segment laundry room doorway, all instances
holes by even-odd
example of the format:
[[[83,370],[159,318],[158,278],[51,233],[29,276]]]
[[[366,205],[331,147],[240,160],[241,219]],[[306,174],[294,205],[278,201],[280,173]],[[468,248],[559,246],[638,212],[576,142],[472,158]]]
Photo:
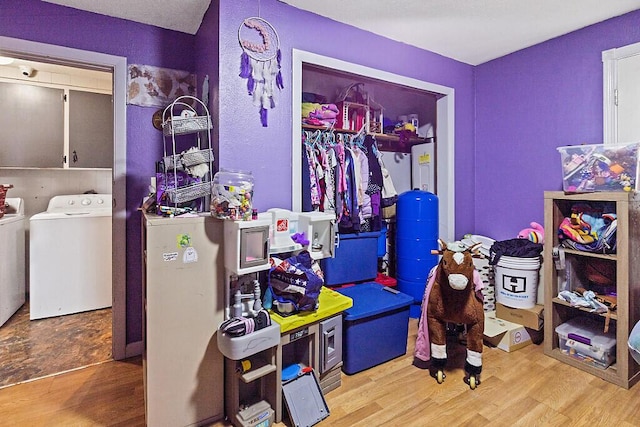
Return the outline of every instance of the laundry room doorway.
[[[112,210],[111,229],[111,237],[113,250],[111,262],[112,280],[112,306],[99,322],[103,322],[108,318],[108,333],[92,338],[98,341],[110,340],[109,359],[123,359],[129,356],[126,346],[126,280],[125,269],[120,266],[126,265],[126,218],[126,121],[126,58],[92,52],[4,37],[0,37],[0,55],[24,61],[32,61],[43,64],[43,75],[49,72],[45,67],[62,66],[90,72],[97,71],[108,74],[111,81],[111,91],[113,114],[112,158],[110,157],[111,164],[93,167],[84,165],[76,168],[16,167],[0,167],[0,182],[9,179],[24,182],[42,183],[42,188],[49,186],[47,191],[79,194],[79,190],[68,189],[62,184],[55,184],[56,178],[68,174],[64,180],[69,180],[69,176],[88,178],[85,184],[90,192],[95,186],[103,193],[110,193]],[[15,188],[12,196],[32,199],[40,210],[45,210],[50,194],[31,189],[29,194],[20,194],[25,186],[21,189]],[[27,326],[33,333],[36,329],[35,323],[27,321]],[[55,320],[63,323],[62,319],[68,320],[76,315],[61,316]],[[42,372],[42,377],[56,372]],[[79,357],[78,364],[85,364]],[[0,83],[4,79],[0,75]],[[49,357],[57,357],[54,353]],[[64,370],[81,367],[76,366]]]

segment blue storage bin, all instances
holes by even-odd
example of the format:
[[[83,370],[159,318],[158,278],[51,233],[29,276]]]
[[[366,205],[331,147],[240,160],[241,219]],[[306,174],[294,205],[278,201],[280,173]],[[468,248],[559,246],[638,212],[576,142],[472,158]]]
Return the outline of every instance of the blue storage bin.
[[[342,370],[347,374],[353,374],[406,354],[407,345],[409,310],[414,298],[398,291],[392,292],[385,287],[377,283],[364,283],[353,286],[338,289],[337,291],[353,300],[353,306],[343,313],[343,363]]]
[[[320,265],[324,274],[325,284],[329,286],[365,281],[374,279],[377,275],[377,262],[378,238],[381,236],[379,231],[354,234],[339,234],[339,244],[335,249],[334,258],[325,258],[320,260]]]

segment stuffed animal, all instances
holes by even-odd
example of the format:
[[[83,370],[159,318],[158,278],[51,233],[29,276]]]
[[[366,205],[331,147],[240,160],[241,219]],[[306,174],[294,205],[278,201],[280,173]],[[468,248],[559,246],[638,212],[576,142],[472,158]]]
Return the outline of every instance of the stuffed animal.
[[[528,239],[533,242],[536,243],[544,244],[544,236],[545,234],[543,226],[536,222],[531,222],[530,224],[531,228],[527,228],[523,229],[518,233],[517,238],[523,238]]]
[[[483,298],[482,294],[483,282],[473,263],[472,256],[478,254],[479,243],[470,248],[459,242],[445,243],[439,239],[441,250],[432,252],[443,254],[440,262],[430,272],[422,303],[422,313],[419,323],[418,335],[416,343],[415,356],[423,361],[430,361],[430,374],[441,384],[445,379],[444,371],[447,361],[447,323],[467,326],[467,352],[464,381],[474,390],[480,383],[480,374],[482,370],[482,362],[484,319]]]

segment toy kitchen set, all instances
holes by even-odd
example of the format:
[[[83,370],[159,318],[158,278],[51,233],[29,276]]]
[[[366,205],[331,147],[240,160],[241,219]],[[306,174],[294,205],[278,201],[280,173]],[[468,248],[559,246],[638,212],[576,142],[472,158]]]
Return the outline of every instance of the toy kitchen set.
[[[330,415],[322,394],[340,385],[340,371],[342,359],[342,312],[353,304],[351,299],[322,286],[322,280],[315,276],[312,265],[318,265],[317,260],[333,256],[335,233],[335,216],[331,213],[315,212],[295,213],[282,209],[269,209],[251,221],[224,221],[226,300],[225,322],[220,327],[217,337],[218,346],[225,358],[225,414],[235,426],[270,425],[283,419],[285,407],[289,417],[295,425],[313,425]],[[273,294],[282,288],[283,294],[291,293],[290,301]],[[260,285],[266,281],[271,282],[267,288]],[[261,289],[266,289],[266,295],[262,295]],[[318,404],[311,408],[309,402]]]
[[[280,263],[288,269],[292,259],[301,258],[298,272],[313,281],[313,270],[302,267],[333,256],[336,236],[334,214],[321,212],[297,213],[282,209],[272,209],[241,219],[231,219],[229,209],[217,209],[215,194],[211,198],[211,212],[169,217],[147,212],[143,216],[143,255],[145,260],[143,297],[144,313],[144,336],[143,369],[145,381],[145,406],[148,425],[192,425],[215,421],[225,417],[236,426],[268,426],[281,421],[286,416],[296,425],[313,425],[330,415],[323,394],[340,386],[342,359],[342,312],[353,305],[352,299],[323,286],[318,287],[313,310],[298,311],[295,302],[286,302],[271,293],[269,282],[273,263]],[[294,279],[288,284],[294,295],[306,293]]]

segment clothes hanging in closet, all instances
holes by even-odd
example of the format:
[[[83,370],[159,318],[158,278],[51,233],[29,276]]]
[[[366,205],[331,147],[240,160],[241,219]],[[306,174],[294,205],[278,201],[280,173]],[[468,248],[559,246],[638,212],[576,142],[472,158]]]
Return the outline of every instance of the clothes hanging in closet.
[[[378,158],[380,154],[373,136],[368,135],[364,138],[330,131],[303,131],[303,166],[302,171],[303,195],[302,206],[304,211],[335,211],[339,233],[357,233],[363,231],[377,231],[381,229],[381,207],[382,173]]]

